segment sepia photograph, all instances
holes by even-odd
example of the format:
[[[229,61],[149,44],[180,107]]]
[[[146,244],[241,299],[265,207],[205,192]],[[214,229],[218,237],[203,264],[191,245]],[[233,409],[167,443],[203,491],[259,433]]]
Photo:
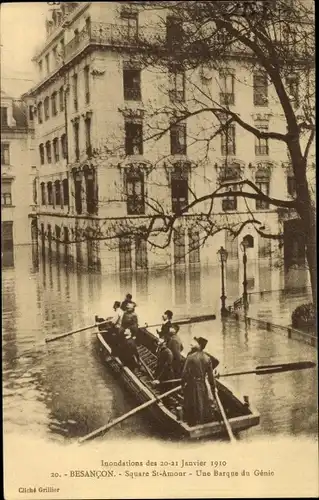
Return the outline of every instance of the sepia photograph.
[[[2,342],[4,499],[55,500],[178,498],[287,498],[318,497],[318,424],[316,188],[315,141],[315,5],[313,0],[182,0],[100,2],[4,2],[1,7],[1,206]]]

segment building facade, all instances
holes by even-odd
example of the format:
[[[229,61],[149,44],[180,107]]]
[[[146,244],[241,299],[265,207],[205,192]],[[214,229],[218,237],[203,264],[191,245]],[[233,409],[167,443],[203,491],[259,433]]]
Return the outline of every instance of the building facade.
[[[34,134],[32,108],[28,109],[27,104],[20,99],[15,99],[6,94],[5,90],[1,90],[1,213],[2,255],[5,260],[9,254],[13,260],[13,250],[15,245],[31,244],[31,224],[30,215],[35,214],[37,201],[35,197],[36,185],[36,167],[34,153]]]
[[[224,132],[211,139],[212,114],[201,113],[171,126],[170,121],[187,104],[189,108],[203,101],[203,95],[229,106],[246,121],[263,130],[285,131],[285,123],[274,90],[265,76],[259,70],[251,71],[239,60],[231,59],[224,71],[217,71],[205,64],[186,74],[173,64],[166,68],[145,65],[139,49],[142,43],[160,46],[178,31],[168,12],[144,9],[140,2],[82,3],[61,3],[47,22],[47,38],[41,50],[34,58],[39,77],[38,84],[27,94],[34,107],[37,160],[38,233],[41,246],[51,255],[56,255],[75,265],[94,268],[103,272],[140,270],[165,266],[190,267],[217,262],[217,250],[223,245],[227,250],[229,259],[235,262],[240,258],[240,242],[245,235],[250,235],[251,246],[247,251],[251,260],[277,258],[283,252],[277,240],[262,237],[255,231],[254,224],[246,224],[238,239],[233,234],[247,218],[258,221],[264,232],[274,234],[283,233],[284,221],[292,216],[259,200],[229,196],[216,198],[212,204],[209,195],[225,180],[250,179],[262,192],[275,198],[293,199],[295,188],[286,149],[282,143],[257,138],[234,123]],[[299,75],[290,74],[291,97],[298,109]],[[176,217],[172,231],[169,223],[188,204],[202,196],[202,203],[197,203],[182,217]],[[164,31],[158,24],[166,15],[167,19]],[[301,241],[295,252],[304,252]],[[217,119],[222,123],[225,118],[221,116]]]

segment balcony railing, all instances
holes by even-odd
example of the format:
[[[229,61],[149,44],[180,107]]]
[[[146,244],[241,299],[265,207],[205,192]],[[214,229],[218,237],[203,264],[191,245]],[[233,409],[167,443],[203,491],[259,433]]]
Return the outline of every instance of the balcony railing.
[[[140,101],[141,99],[141,89],[139,88],[124,87],[124,99],[127,100]]]
[[[130,27],[126,25],[102,23],[103,22],[92,22],[89,26],[85,26],[65,47],[65,57],[68,59],[77,52],[81,50],[91,43],[105,45],[124,47],[133,46],[144,44],[160,42],[165,42],[165,32],[161,33],[161,30],[157,30],[147,27],[139,27],[138,33],[133,31]]]

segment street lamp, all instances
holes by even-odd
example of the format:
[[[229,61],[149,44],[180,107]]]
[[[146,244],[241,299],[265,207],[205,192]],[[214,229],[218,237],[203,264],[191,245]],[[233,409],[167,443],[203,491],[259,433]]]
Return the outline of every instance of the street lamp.
[[[221,263],[221,291],[222,293],[220,298],[221,300],[221,315],[224,316],[227,314],[227,310],[225,305],[226,299],[227,298],[225,294],[225,280],[224,267],[227,261],[228,256],[228,252],[221,246],[217,253],[219,257],[219,259]]]
[[[247,286],[247,258],[246,249],[248,245],[248,243],[247,239],[243,238],[242,242],[240,243],[240,247],[243,253],[243,270],[244,274],[243,279],[243,296],[244,310],[246,314],[246,312],[248,303]]]

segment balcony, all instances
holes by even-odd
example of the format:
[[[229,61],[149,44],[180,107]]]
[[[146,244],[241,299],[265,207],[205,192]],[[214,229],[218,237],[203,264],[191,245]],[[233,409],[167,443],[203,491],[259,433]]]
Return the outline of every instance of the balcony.
[[[165,33],[161,34],[161,30],[157,30],[146,27],[139,27],[139,32],[133,32],[128,25],[110,24],[99,22],[92,22],[89,26],[85,26],[65,47],[65,56],[67,60],[82,50],[90,44],[105,45],[120,47],[135,47],[151,43],[156,45],[156,40],[161,43],[165,42]]]
[[[137,88],[129,87],[124,87],[124,99],[127,101],[141,101],[141,89],[136,87]]]

